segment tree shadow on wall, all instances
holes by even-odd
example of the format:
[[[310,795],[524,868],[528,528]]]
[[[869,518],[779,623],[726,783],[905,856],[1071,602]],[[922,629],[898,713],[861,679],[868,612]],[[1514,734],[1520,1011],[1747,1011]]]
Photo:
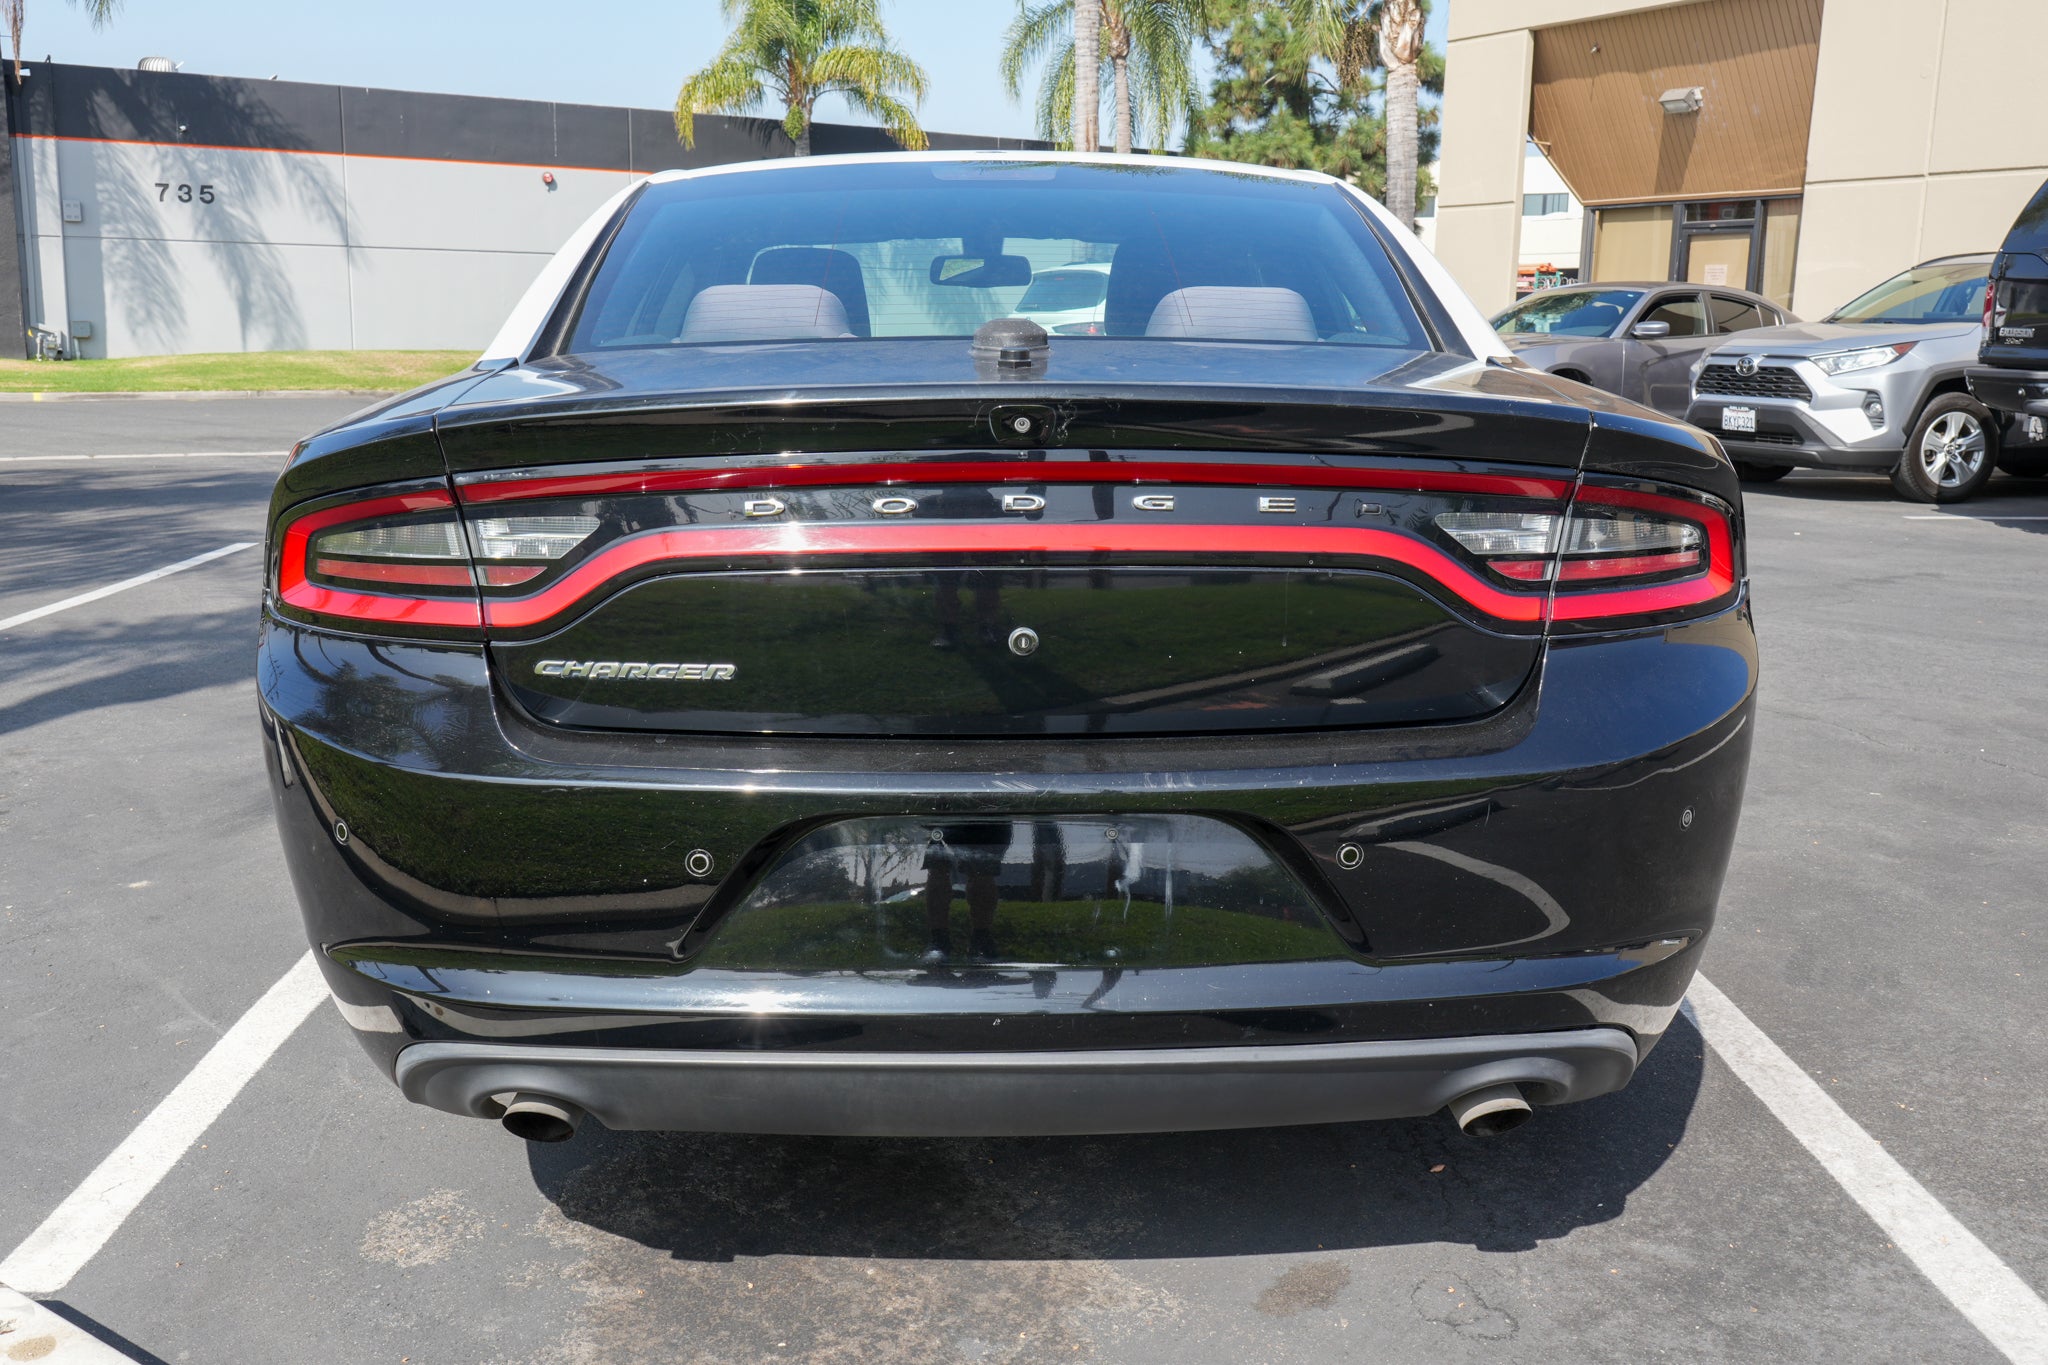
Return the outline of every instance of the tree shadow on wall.
[[[91,184],[65,184],[66,198],[86,198],[98,215],[91,234],[66,237],[74,317],[100,319],[108,332],[119,317],[125,341],[143,354],[202,349],[286,350],[307,348],[314,340],[307,321],[322,311],[317,260],[333,252],[331,308],[346,334],[347,212],[338,157],[313,154],[302,129],[264,101],[250,83],[187,77],[97,82],[90,93],[97,126],[134,129],[145,138],[191,127],[235,127],[261,150],[179,147],[173,142],[103,142],[69,154],[91,158]]]

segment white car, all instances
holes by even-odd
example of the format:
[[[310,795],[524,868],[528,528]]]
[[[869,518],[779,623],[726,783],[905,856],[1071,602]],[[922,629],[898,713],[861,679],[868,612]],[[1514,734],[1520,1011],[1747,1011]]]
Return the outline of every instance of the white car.
[[[1079,262],[1038,271],[1017,306],[1015,315],[1035,321],[1049,333],[1101,335],[1110,269],[1109,262]]]

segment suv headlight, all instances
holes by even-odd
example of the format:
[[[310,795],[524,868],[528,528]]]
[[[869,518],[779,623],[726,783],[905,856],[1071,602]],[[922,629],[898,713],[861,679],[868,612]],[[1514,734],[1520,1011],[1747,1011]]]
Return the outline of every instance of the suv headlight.
[[[1877,368],[1893,362],[1911,350],[1916,343],[1907,342],[1815,356],[1811,360],[1822,372],[1831,376]]]

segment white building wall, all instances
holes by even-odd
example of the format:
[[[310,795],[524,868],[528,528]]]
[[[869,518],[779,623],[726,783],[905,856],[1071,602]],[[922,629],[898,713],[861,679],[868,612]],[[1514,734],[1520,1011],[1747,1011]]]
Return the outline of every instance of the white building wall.
[[[1524,209],[1529,195],[1563,193],[1568,197],[1568,208],[1561,213],[1534,215],[1524,212],[1520,215],[1518,266],[1547,267],[1576,270],[1579,266],[1583,240],[1584,210],[1546,157],[1532,150],[1524,158],[1522,191]],[[1424,246],[1434,254],[1436,250],[1437,218],[1435,214],[1418,220],[1417,233]],[[1439,173],[1441,163],[1433,163],[1430,169],[1433,177]]]
[[[1581,261],[1584,210],[1548,159],[1533,150],[1525,159],[1523,178],[1524,211],[1521,222],[1518,266],[1541,267],[1545,266],[1576,270]],[[1535,215],[1526,212],[1528,197],[1538,195],[1564,194],[1568,205],[1560,212]]]
[[[251,350],[481,348],[561,241],[599,204],[636,176],[621,172],[29,137],[36,257],[34,316],[42,325],[74,336],[76,353],[88,357]],[[80,221],[64,222],[65,203],[75,204]]]

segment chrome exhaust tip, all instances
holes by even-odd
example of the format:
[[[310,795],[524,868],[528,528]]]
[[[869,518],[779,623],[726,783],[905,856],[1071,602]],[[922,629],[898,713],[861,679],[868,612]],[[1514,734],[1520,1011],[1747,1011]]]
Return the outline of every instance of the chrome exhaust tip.
[[[574,1136],[585,1112],[577,1105],[547,1096],[522,1092],[514,1095],[506,1105],[500,1120],[505,1131],[528,1142],[562,1142]]]
[[[1453,1099],[1446,1108],[1462,1133],[1476,1137],[1498,1136],[1518,1127],[1532,1117],[1533,1109],[1518,1085],[1510,1083],[1484,1087]]]

